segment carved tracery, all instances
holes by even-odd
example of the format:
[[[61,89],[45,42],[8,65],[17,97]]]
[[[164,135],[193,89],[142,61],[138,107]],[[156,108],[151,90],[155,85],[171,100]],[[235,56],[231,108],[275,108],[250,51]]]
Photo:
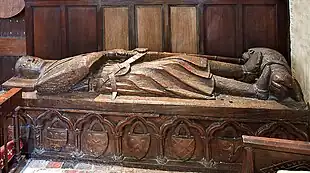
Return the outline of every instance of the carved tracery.
[[[128,157],[140,160],[147,156],[148,153],[151,146],[151,141],[155,147],[156,145],[156,140],[152,141],[152,138],[157,138],[159,137],[155,134],[158,134],[159,130],[156,126],[156,125],[151,122],[146,120],[143,118],[139,116],[133,116],[127,118],[119,123],[116,128],[116,132],[118,136],[118,146],[119,154]],[[152,136],[151,137],[151,132],[156,135]]]
[[[114,125],[108,120],[97,114],[87,114],[87,115],[77,120],[76,124],[75,124],[74,128],[77,134],[77,140],[76,140],[78,148],[82,153],[90,156],[97,157],[101,156],[105,153],[108,148],[110,142],[110,138],[115,134],[114,127]]]
[[[279,138],[284,139],[295,140],[308,141],[308,139],[309,139],[307,134],[292,124],[288,122],[282,121],[278,121],[280,122],[273,122],[265,125],[259,128],[256,133],[256,136],[268,137],[273,138]]]
[[[73,125],[69,119],[65,117],[59,112],[55,110],[48,110],[39,116],[36,121],[36,137],[37,145],[40,149],[41,146],[49,150],[60,151],[64,151],[70,148],[74,148],[74,137],[72,134],[73,129]]]
[[[201,126],[187,119],[181,118],[177,118],[169,121],[161,126],[160,130],[160,134],[162,138],[161,143],[161,157],[166,157],[172,159],[181,160],[185,161],[188,160],[192,160],[203,159],[204,157],[205,150],[204,146],[205,142],[205,132]]]
[[[218,162],[228,162],[232,163],[241,161],[242,145],[243,147],[241,136],[244,135],[253,135],[253,133],[251,129],[247,126],[243,124],[235,122],[236,121],[225,121],[223,122],[217,122],[210,125],[206,131],[207,131],[207,150],[208,148],[207,157],[210,161],[211,160]]]

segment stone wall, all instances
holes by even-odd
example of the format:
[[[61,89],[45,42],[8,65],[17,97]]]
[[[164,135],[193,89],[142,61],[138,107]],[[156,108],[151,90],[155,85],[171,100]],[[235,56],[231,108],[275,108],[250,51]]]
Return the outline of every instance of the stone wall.
[[[292,69],[293,75],[298,81],[303,91],[304,97],[306,102],[310,102],[310,7],[309,0],[289,0],[290,12],[290,26],[291,48],[291,55]]]

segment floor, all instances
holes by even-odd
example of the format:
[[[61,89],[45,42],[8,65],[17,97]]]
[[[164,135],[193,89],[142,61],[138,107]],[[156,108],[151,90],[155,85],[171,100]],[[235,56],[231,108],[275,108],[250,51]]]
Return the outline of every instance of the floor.
[[[26,165],[21,172],[22,173],[179,173],[177,172],[164,171],[156,170],[141,169],[135,168],[130,168],[118,166],[104,165],[76,162],[70,161],[60,162],[45,160],[36,160],[32,159],[28,161]]]

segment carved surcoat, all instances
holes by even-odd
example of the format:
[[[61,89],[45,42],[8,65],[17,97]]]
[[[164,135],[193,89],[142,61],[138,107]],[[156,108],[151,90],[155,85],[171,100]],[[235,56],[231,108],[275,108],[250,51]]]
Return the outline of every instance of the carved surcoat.
[[[134,62],[131,66],[129,71],[125,74],[115,76],[115,83],[117,91],[121,95],[155,96],[210,99],[214,98],[213,96],[214,84],[214,80],[210,71],[207,59],[193,56],[183,55],[177,55],[150,61],[143,62]],[[108,80],[103,83],[98,82],[102,78],[108,75],[114,67],[114,64],[108,63],[103,63],[98,70],[93,72],[90,70],[92,66],[98,59],[90,57],[84,60],[83,57],[75,58],[74,57],[61,60],[54,62],[43,69],[35,86],[39,93],[57,93],[81,90],[93,90],[101,94],[111,93],[112,89],[111,84],[114,81]]]

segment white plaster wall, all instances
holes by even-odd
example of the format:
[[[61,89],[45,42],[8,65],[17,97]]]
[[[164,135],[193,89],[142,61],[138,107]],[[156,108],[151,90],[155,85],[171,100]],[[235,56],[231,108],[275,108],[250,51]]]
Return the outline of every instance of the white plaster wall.
[[[290,26],[291,48],[291,53],[292,71],[293,75],[298,81],[303,91],[304,97],[306,102],[310,102],[310,0],[289,0],[290,14]]]

